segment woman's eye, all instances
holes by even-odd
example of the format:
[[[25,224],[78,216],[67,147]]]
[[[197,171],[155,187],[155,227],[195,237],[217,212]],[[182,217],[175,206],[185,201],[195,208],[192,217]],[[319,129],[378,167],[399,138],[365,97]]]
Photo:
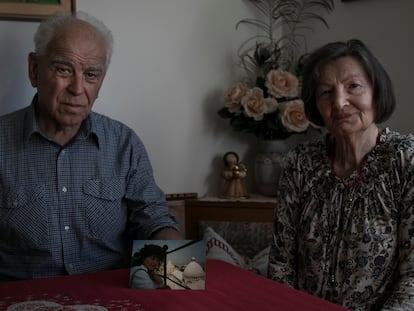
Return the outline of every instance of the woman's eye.
[[[348,87],[348,88],[350,91],[351,92],[358,92],[362,90],[363,85],[359,83],[350,83]]]
[[[318,96],[321,97],[329,95],[331,92],[331,90],[330,89],[326,89],[324,90],[320,90]]]

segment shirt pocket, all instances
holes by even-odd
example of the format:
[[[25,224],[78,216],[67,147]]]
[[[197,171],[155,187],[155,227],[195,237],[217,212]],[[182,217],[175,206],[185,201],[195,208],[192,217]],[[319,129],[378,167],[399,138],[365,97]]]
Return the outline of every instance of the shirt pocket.
[[[102,239],[109,236],[117,237],[126,230],[126,225],[127,214],[125,202],[123,200],[125,190],[125,185],[123,180],[114,178],[115,179],[94,180],[90,180],[83,185],[83,190],[85,201],[86,217],[91,237]]]
[[[49,220],[47,205],[45,201],[45,185],[36,185],[32,187],[23,188],[4,188],[0,189],[0,247],[13,250],[17,249],[21,250],[36,249],[44,247],[48,245],[49,227],[48,218]]]

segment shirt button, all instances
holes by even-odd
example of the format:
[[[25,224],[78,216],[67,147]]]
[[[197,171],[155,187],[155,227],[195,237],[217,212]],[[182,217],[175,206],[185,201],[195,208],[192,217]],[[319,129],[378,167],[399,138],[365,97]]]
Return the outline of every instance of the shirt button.
[[[62,192],[66,193],[67,191],[67,187],[63,186],[65,187],[62,187]]]
[[[67,225],[64,227],[65,231],[68,231],[70,228],[71,227]]]

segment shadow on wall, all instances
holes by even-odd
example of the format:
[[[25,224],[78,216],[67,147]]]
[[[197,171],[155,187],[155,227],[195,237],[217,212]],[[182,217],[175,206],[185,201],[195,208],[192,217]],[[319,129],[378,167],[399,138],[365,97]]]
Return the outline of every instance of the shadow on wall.
[[[217,112],[224,104],[223,99],[224,90],[218,89],[210,92],[203,102],[202,106],[203,110],[204,119],[206,123],[203,127],[214,139],[216,143],[217,153],[215,153],[210,163],[209,174],[205,179],[204,184],[207,190],[206,195],[211,196],[218,196],[221,191],[222,181],[221,173],[224,168],[223,159],[224,154],[228,151],[235,151],[240,157],[240,161],[246,164],[248,169],[247,174],[246,181],[249,192],[254,192],[253,185],[253,164],[254,166],[253,156],[255,153],[254,148],[250,148],[257,142],[253,134],[238,132],[233,131],[229,125],[227,120],[220,118]],[[243,152],[247,145],[247,151]]]
[[[205,184],[207,187],[207,191],[206,195],[209,196],[217,196],[220,194],[221,190],[221,184],[222,180],[221,175],[223,165],[223,161],[221,156],[220,155],[216,155],[212,160],[210,166],[210,172],[208,176],[207,176],[205,180]]]
[[[217,111],[223,107],[224,103],[224,94],[227,87],[233,83],[230,81],[238,81],[241,76],[245,74],[244,70],[235,63],[235,55],[233,50],[228,50],[223,60],[214,87],[207,92],[208,95],[203,99],[202,105],[203,123],[202,128],[204,129],[203,133],[212,137],[214,141],[209,148],[214,148],[214,151],[208,150],[213,153],[209,165],[209,172],[204,181],[204,186],[207,190],[206,195],[217,196],[221,190],[222,180],[221,173],[223,169],[223,158],[224,153],[231,150],[238,153],[241,161],[247,165],[247,175],[246,179],[248,190],[253,192],[253,174],[254,156],[255,152],[253,147],[257,141],[253,134],[237,132],[233,131],[227,120],[219,117]]]
[[[29,105],[35,91],[31,86],[27,72],[27,56],[29,53],[31,48],[27,46],[31,44],[31,37],[27,43],[21,37],[10,31],[6,34],[0,37],[0,63],[1,72],[0,77],[0,115],[8,113]]]

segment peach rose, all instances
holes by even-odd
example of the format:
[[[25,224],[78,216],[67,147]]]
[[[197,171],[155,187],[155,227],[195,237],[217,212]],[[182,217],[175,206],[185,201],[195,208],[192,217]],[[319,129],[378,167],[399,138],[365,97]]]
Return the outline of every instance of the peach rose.
[[[244,108],[246,115],[253,118],[257,121],[262,120],[265,113],[272,112],[277,110],[278,104],[275,99],[268,98],[264,98],[263,94],[263,90],[257,87],[248,90],[247,95],[242,98],[241,104]]]
[[[225,106],[228,108],[229,112],[233,113],[237,111],[239,109],[241,100],[246,94],[248,89],[245,83],[241,82],[238,83],[228,88],[225,93],[224,98]]]
[[[296,76],[291,73],[287,71],[277,70],[272,70],[267,74],[266,81],[266,86],[268,89],[269,93],[276,97],[294,97],[298,96],[298,80]]]
[[[305,131],[308,127],[310,123],[308,119],[306,118],[304,110],[304,105],[303,101],[298,99],[298,100],[289,101],[284,104],[283,110],[281,118],[282,124],[290,131],[297,132],[301,132]]]

